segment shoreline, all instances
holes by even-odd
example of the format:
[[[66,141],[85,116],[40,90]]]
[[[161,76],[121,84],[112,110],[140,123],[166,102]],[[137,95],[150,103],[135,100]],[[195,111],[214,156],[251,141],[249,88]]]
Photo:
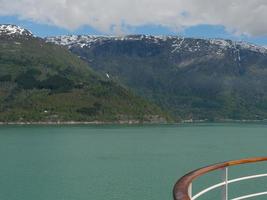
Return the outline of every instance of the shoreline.
[[[49,122],[42,121],[38,122],[0,122],[0,125],[97,125],[114,124],[142,124],[139,122],[112,122],[94,121],[86,121],[82,122],[76,121],[67,121]]]
[[[136,120],[125,121],[121,120],[121,121],[81,121],[55,121],[57,122],[49,121],[30,122],[0,122],[0,126],[3,125],[140,125],[144,124],[147,125],[152,124],[150,125],[157,124],[177,124],[177,123],[159,122],[150,122],[144,121],[144,122]]]
[[[261,120],[236,120],[227,119],[223,120],[212,121],[204,120],[183,120],[179,122],[174,122],[170,123],[166,122],[142,122],[137,120],[123,121],[115,121],[111,122],[99,121],[55,121],[57,122],[49,121],[29,122],[0,122],[0,126],[5,125],[164,125],[168,124],[170,125],[183,124],[187,124],[216,123],[262,123],[267,122],[267,119]]]

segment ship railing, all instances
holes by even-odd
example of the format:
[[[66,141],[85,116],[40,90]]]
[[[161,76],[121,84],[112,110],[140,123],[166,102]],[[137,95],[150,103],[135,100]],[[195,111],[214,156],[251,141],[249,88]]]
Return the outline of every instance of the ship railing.
[[[242,181],[263,177],[267,177],[267,174],[262,174],[252,175],[233,179],[229,180],[228,171],[230,167],[240,165],[267,161],[267,157],[260,157],[258,158],[253,158],[238,160],[230,161],[204,167],[191,172],[179,179],[175,185],[173,191],[173,196],[174,200],[196,200],[203,195],[215,189],[220,188],[222,189],[222,193],[221,200],[229,200],[229,195],[228,188],[230,184]],[[200,177],[209,173],[218,170],[222,170],[222,181],[217,184],[211,186],[193,195],[192,193],[193,183],[196,179]],[[248,199],[254,197],[260,196],[267,195],[267,191],[257,193],[249,194],[233,198],[231,200],[237,200]]]

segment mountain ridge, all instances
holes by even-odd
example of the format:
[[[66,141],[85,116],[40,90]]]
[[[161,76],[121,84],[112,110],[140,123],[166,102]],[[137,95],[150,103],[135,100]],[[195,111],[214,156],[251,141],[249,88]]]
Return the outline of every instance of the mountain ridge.
[[[149,99],[171,112],[178,118],[188,120],[221,120],[225,119],[242,120],[255,120],[267,118],[267,74],[267,48],[244,42],[237,42],[229,40],[213,39],[201,39],[166,36],[162,37],[158,36],[131,35],[122,37],[88,36],[62,36],[46,38],[46,41],[64,46],[90,64],[95,70],[104,75],[107,74],[113,79],[134,90],[137,94]]]
[[[228,39],[218,38],[197,38],[177,36],[159,35],[160,36],[148,35],[142,35],[137,34],[137,35],[114,36],[91,35],[66,35],[51,37],[45,37],[46,42],[51,42],[60,45],[66,46],[70,48],[74,45],[78,45],[83,48],[85,47],[90,48],[90,44],[105,42],[109,40],[118,41],[135,41],[146,40],[154,42],[154,43],[165,42],[168,40],[173,40],[173,47],[176,47],[172,51],[172,53],[176,51],[182,45],[184,41],[189,40],[195,40],[208,43],[211,45],[216,45],[222,48],[234,48],[238,47],[249,50],[262,53],[267,53],[267,49],[266,47],[243,41],[236,41]],[[197,50],[196,48],[191,50]]]
[[[20,27],[20,26],[9,24],[0,24],[0,36],[19,37],[17,36],[24,37],[35,37],[32,32],[26,29]]]
[[[63,47],[53,44],[48,44],[42,39],[34,36],[28,31],[17,26],[5,25],[1,27],[0,40],[0,121],[8,123],[12,122],[21,123],[60,123],[69,122],[73,123],[98,122],[130,123],[155,122],[163,123],[167,121],[168,115],[155,105],[142,98],[137,96],[127,89],[117,83],[102,76],[93,70],[89,65],[67,50]]]
[[[42,43],[38,48],[51,44],[53,48],[61,48],[67,50],[89,64],[88,69],[93,70],[102,75],[102,78],[119,83],[127,90],[133,90],[135,94],[151,101],[174,115],[177,121],[198,121],[207,120],[211,121],[232,120],[260,120],[267,119],[267,48],[245,42],[239,42],[221,39],[205,39],[187,38],[176,36],[162,36],[140,35],[116,36],[76,36],[78,35],[51,37],[42,39],[28,34],[23,35],[19,27],[15,32],[10,28],[5,27],[8,31],[0,35],[0,39],[8,41],[17,49],[21,44],[13,39],[35,40]],[[36,80],[37,87],[55,87],[45,82]],[[91,112],[99,106],[93,108],[78,110],[82,112]],[[60,63],[64,58],[58,58],[56,54],[48,59],[57,59]],[[7,80],[7,76],[2,76],[0,79]],[[26,63],[23,61],[19,59],[18,63]],[[65,73],[69,75],[73,73],[69,71]],[[1,55],[3,60],[7,58]],[[33,87],[29,85],[24,87]]]

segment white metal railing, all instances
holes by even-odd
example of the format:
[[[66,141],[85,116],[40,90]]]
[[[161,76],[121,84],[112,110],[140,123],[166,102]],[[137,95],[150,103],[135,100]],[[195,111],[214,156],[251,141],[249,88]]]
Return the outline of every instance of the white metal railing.
[[[254,175],[243,177],[238,178],[230,180],[228,180],[228,167],[226,167],[222,169],[223,173],[222,179],[223,181],[217,184],[211,186],[201,191],[194,195],[192,195],[192,183],[191,183],[189,188],[188,189],[188,193],[191,199],[191,200],[195,200],[197,199],[208,192],[220,187],[222,187],[222,200],[229,200],[228,197],[228,185],[232,183],[238,182],[246,180],[259,178],[262,177],[267,177],[267,174],[262,174]],[[263,192],[261,192],[238,197],[231,199],[232,200],[239,200],[251,198],[253,197],[267,195],[267,191]]]
[[[228,171],[229,167],[233,166],[246,164],[250,163],[267,162],[267,157],[257,157],[255,158],[250,158],[238,160],[235,160],[219,163],[198,169],[190,172],[179,179],[174,186],[173,191],[173,196],[174,200],[196,200],[200,197],[208,192],[217,188],[222,188],[222,195],[221,200],[230,200],[228,194],[228,190],[229,184],[246,180],[259,178],[263,177],[267,177],[267,174],[260,174],[242,177],[234,179],[229,180]],[[192,187],[193,181],[202,176],[216,170],[222,170],[223,174],[222,178],[222,182],[218,183],[207,188],[192,196]],[[232,200],[237,200],[248,199],[254,197],[260,196],[267,195],[267,191],[259,192],[260,193],[249,194],[231,199]]]

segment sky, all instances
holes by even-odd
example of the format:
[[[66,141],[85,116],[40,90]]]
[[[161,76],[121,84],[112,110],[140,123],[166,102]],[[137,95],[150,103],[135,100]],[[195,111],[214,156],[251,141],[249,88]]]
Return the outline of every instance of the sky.
[[[188,37],[205,38],[221,38],[247,41],[260,45],[267,46],[267,0],[0,0],[0,24],[14,24],[30,30],[36,35],[41,37],[58,35],[75,34],[114,35],[137,34],[164,35],[176,35]]]

